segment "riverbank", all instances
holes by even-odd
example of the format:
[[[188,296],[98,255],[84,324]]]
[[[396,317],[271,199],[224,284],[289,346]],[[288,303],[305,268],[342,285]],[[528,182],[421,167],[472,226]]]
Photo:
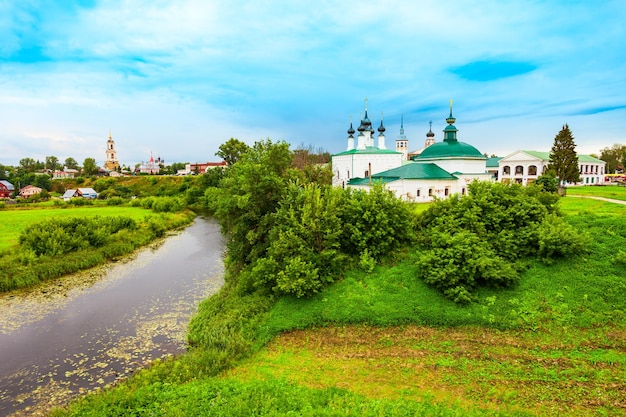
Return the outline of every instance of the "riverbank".
[[[118,383],[154,361],[181,354],[187,350],[186,336],[188,320],[199,302],[217,291],[223,283],[222,238],[215,222],[198,218],[187,229],[175,232],[112,264],[101,266],[18,292],[0,294],[0,406],[0,415],[44,415],[54,406],[60,406],[79,395]]]
[[[626,389],[623,372],[626,361],[625,256],[618,250],[626,245],[623,220],[626,215],[626,206],[586,199],[566,198],[559,203],[567,221],[591,239],[589,255],[560,260],[549,266],[537,261],[529,262],[517,287],[506,289],[485,288],[476,293],[476,302],[466,306],[456,305],[416,278],[412,257],[405,255],[368,273],[350,270],[341,281],[307,300],[288,297],[274,299],[255,294],[243,296],[228,284],[219,294],[203,302],[192,324],[192,332],[202,332],[202,343],[178,359],[159,362],[112,390],[85,397],[67,409],[55,411],[54,416],[116,416],[132,410],[155,415],[281,415],[289,412],[304,415],[538,415],[626,415],[626,406],[621,395]]]

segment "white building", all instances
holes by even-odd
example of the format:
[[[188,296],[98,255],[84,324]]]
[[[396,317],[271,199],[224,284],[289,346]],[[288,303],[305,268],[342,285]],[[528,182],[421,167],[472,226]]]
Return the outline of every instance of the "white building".
[[[384,148],[384,126],[379,127],[379,147],[374,147],[372,138],[373,130],[367,116],[367,108],[359,129],[359,141],[355,149],[352,125],[349,130],[347,151],[332,156],[332,162],[335,185],[343,185],[355,188],[368,189],[374,182],[381,182],[399,197],[410,201],[425,202],[432,201],[435,197],[444,198],[457,193],[463,195],[467,192],[467,184],[474,180],[491,180],[492,176],[486,170],[486,157],[474,147],[457,139],[457,129],[454,125],[456,119],[452,116],[452,102],[449,116],[445,121],[449,124],[444,130],[444,138],[442,142],[435,142],[432,127],[427,136],[426,147],[412,154],[410,161],[404,160],[403,156],[409,154],[402,151],[408,148],[408,142],[403,134],[403,127],[394,153]],[[381,147],[380,135],[383,139]]]
[[[550,152],[546,152],[523,150],[518,150],[502,158],[499,162],[498,177],[499,181],[509,183],[513,182],[525,185],[531,184],[541,175],[547,171],[550,163]],[[596,185],[605,183],[605,176],[606,162],[589,155],[578,154],[579,169],[581,181],[576,183],[568,183],[563,185]]]

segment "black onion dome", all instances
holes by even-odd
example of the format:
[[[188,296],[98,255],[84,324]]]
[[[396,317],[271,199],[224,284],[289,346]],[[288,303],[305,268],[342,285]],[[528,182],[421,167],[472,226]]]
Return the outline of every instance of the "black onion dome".
[[[386,131],[385,127],[383,126],[383,122],[381,119],[381,123],[379,127],[378,128],[378,132],[382,134]]]
[[[353,130],[352,122],[351,121],[350,126],[347,132],[349,135],[353,135],[355,132],[354,128]]]

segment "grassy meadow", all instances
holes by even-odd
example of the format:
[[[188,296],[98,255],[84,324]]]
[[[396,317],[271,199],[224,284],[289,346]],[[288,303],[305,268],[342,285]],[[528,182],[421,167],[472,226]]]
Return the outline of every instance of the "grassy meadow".
[[[36,208],[3,210],[0,214],[3,220],[0,224],[0,251],[19,244],[19,235],[30,225],[51,218],[87,217],[104,216],[127,216],[139,221],[143,220],[147,216],[155,215],[151,211],[138,207],[102,206],[70,207],[58,208],[49,204],[44,208],[38,207]]]
[[[353,269],[341,280],[310,299],[284,297],[274,301],[258,295],[241,295],[228,283],[220,293],[203,302],[190,326],[191,352],[174,360],[159,362],[119,386],[88,396],[62,410],[54,410],[53,416],[105,416],[131,415],[190,416],[289,415],[318,416],[404,416],[425,415],[450,416],[496,415],[501,416],[607,416],[626,415],[626,205],[566,196],[559,204],[566,221],[588,236],[589,253],[548,265],[536,260],[528,261],[519,285],[507,289],[481,288],[474,303],[464,306],[453,303],[415,277],[415,253],[405,251],[369,273]],[[605,187],[587,188],[602,191]]]
[[[574,195],[589,196],[593,196],[614,199],[619,200],[626,201],[626,186],[617,185],[616,183],[611,185],[601,186],[576,186],[567,188],[567,195],[573,196]]]

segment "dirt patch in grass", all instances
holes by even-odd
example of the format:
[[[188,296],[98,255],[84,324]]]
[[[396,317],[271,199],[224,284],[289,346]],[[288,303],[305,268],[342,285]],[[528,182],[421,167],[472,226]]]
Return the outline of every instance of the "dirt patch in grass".
[[[335,386],[374,398],[429,400],[454,403],[468,409],[481,408],[508,411],[525,411],[542,415],[593,415],[605,413],[609,415],[626,415],[626,333],[623,329],[597,330],[562,329],[552,333],[515,332],[476,328],[435,328],[411,326],[388,328],[361,326],[346,326],[288,332],[269,344],[265,350],[241,366],[229,372],[228,376],[244,380],[278,378],[315,388]]]

